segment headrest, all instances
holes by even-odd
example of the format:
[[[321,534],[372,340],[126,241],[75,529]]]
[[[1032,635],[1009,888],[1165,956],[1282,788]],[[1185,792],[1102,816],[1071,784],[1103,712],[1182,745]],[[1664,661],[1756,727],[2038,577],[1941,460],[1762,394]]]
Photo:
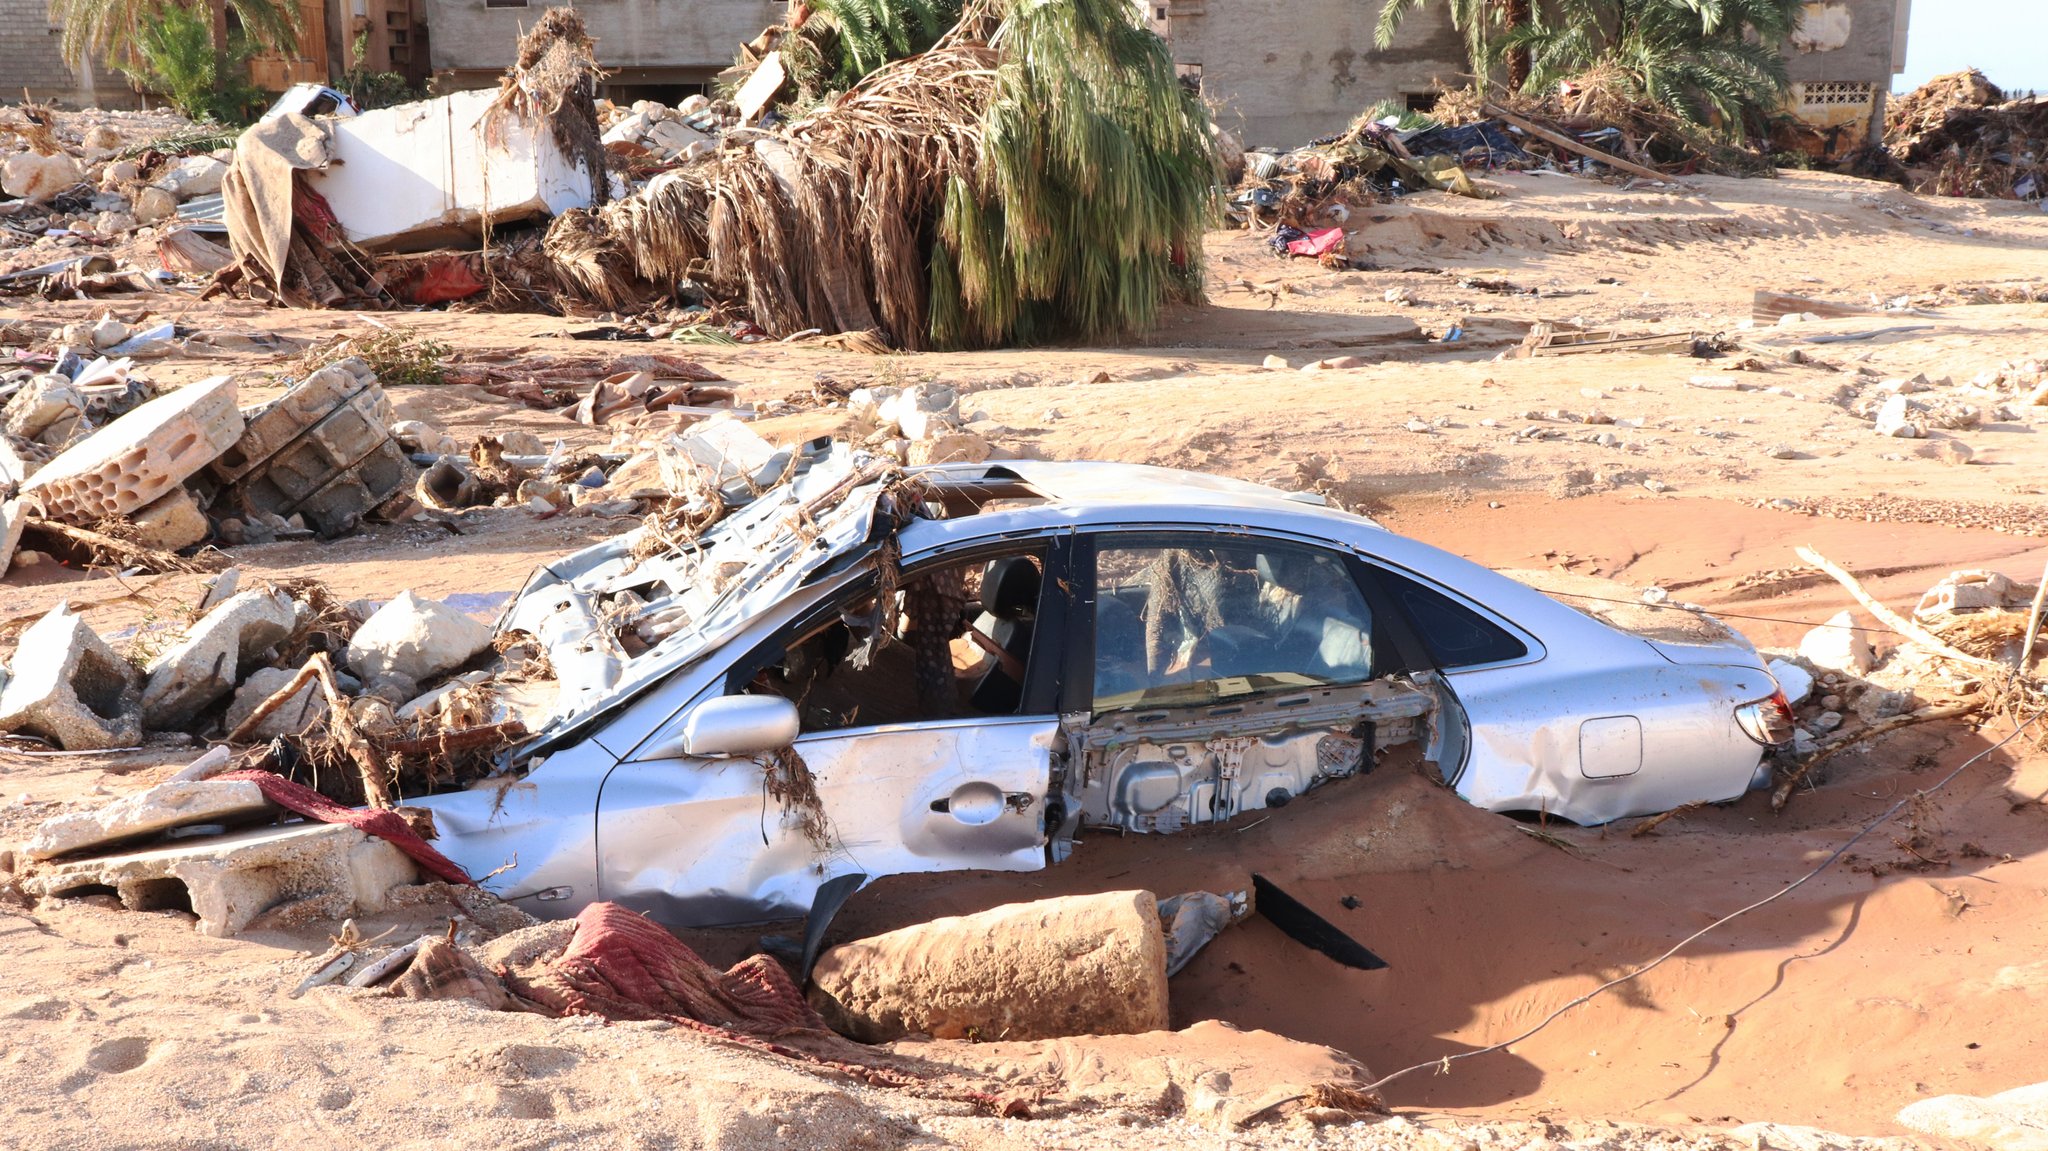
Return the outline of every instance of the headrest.
[[[981,590],[982,610],[997,619],[1016,618],[1035,612],[1041,582],[1040,572],[1029,558],[1018,556],[991,561],[984,573]]]

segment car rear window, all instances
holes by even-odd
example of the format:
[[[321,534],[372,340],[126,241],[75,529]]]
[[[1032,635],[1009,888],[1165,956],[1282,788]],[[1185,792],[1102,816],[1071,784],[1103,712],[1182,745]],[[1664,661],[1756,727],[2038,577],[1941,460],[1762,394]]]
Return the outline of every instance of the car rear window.
[[[1408,615],[1438,668],[1467,667],[1522,658],[1530,653],[1525,642],[1459,602],[1416,581],[1379,569],[1377,573],[1388,591]]]

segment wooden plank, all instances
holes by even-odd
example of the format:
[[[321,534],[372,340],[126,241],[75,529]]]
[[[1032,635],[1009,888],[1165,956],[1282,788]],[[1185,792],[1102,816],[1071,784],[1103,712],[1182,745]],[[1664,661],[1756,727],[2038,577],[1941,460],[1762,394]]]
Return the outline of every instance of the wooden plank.
[[[1485,113],[1554,145],[1595,160],[1627,173],[1667,183],[1682,183],[1669,175],[1595,149],[1488,103],[1484,108]]]

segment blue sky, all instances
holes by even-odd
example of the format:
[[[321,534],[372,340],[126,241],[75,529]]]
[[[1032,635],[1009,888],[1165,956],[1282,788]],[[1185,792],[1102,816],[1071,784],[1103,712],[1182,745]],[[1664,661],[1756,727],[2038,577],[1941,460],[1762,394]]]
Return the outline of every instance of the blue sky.
[[[2000,88],[2048,92],[2048,0],[1920,0],[1913,4],[1905,72],[1894,80],[1896,89],[1907,92],[1939,74],[1975,66]]]

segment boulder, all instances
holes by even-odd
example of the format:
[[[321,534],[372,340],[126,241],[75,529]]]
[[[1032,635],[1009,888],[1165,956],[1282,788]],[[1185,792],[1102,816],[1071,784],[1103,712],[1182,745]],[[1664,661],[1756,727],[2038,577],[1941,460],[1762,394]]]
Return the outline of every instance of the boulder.
[[[0,164],[0,190],[34,203],[46,203],[81,182],[84,173],[75,158],[62,154],[45,156],[24,152],[9,157]]]
[[[89,811],[67,813],[45,821],[23,847],[30,859],[44,860],[182,826],[214,822],[261,814],[269,807],[258,785],[245,781],[204,780],[164,783]]]
[[[178,206],[176,197],[161,188],[150,186],[141,189],[134,198],[132,212],[136,220],[141,224],[152,225],[174,217]]]
[[[187,630],[185,638],[150,661],[143,697],[143,719],[154,730],[169,730],[189,726],[196,713],[233,691],[244,665],[289,637],[297,626],[297,606],[290,596],[277,590],[251,590],[229,598]]]
[[[104,351],[128,340],[131,334],[131,327],[109,314],[104,314],[91,327],[89,337],[95,350]]]
[[[85,148],[97,152],[111,151],[121,147],[122,139],[118,131],[109,125],[101,124],[92,127],[83,134],[82,143]]]
[[[40,737],[65,750],[102,750],[140,745],[142,732],[140,708],[141,675],[63,603],[21,633],[11,675],[0,694],[0,732],[20,732]]]
[[[302,734],[327,717],[330,709],[324,694],[317,683],[309,681],[285,703],[275,710],[256,726],[252,733],[253,740],[264,742],[283,736]],[[227,709],[224,724],[226,730],[233,733],[266,700],[279,691],[297,674],[294,670],[283,668],[263,668],[252,673],[237,690]]]
[[[1869,672],[1875,662],[1871,646],[1862,632],[1857,630],[1852,613],[1846,609],[1837,613],[1825,624],[1810,631],[1802,638],[1798,650],[1799,657],[1816,667],[1861,676]]]
[[[974,915],[941,919],[836,947],[823,954],[814,972],[811,1001],[834,1029],[863,1042],[883,1042],[922,1032],[935,1038],[1036,1039],[1088,1034],[1131,1034],[1165,1029],[1168,1024],[1165,940],[1155,895],[1142,891],[1125,891],[1007,905]]]
[[[401,676],[417,683],[464,665],[490,644],[492,636],[490,627],[441,602],[420,598],[409,589],[373,613],[356,632],[347,649],[347,665],[367,682],[373,684]]]

